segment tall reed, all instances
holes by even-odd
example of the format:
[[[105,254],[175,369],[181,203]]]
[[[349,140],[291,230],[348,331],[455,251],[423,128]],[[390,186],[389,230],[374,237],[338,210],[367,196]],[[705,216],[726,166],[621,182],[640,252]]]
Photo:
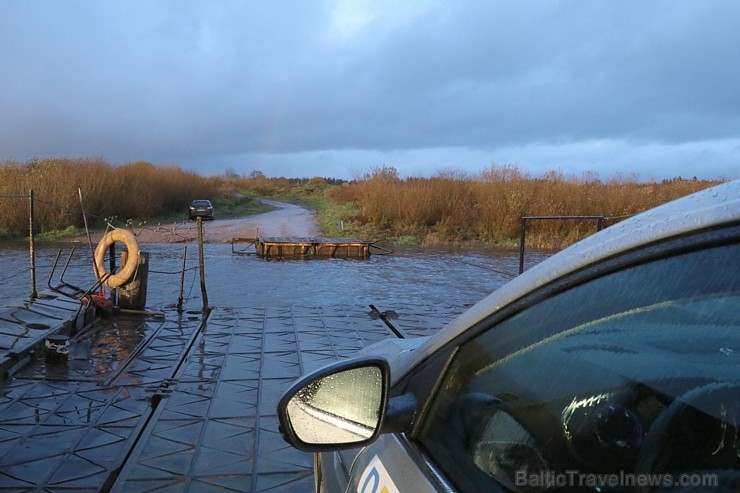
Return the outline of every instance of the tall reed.
[[[446,172],[430,178],[400,178],[395,169],[386,167],[374,169],[353,183],[329,192],[329,196],[339,202],[356,201],[360,213],[345,220],[354,223],[358,230],[390,237],[415,236],[425,243],[474,242],[513,244],[518,240],[522,216],[609,216],[608,224],[672,200],[718,183],[723,180],[687,180],[678,178],[661,182],[640,182],[636,176],[616,176],[603,181],[594,173],[586,173],[580,176],[565,176],[559,169],[536,177],[515,166],[493,164],[474,176]],[[561,247],[574,242],[596,230],[596,222],[591,220],[579,221],[564,220],[533,223],[527,241],[531,246],[548,247]]]
[[[0,217],[0,231],[12,234],[26,234],[28,230],[28,201],[7,196],[26,196],[32,189],[35,197],[35,222],[38,232],[54,231],[82,224],[82,216],[79,189],[83,191],[85,209],[93,220],[99,223],[116,218],[120,223],[130,219],[146,218],[180,211],[185,215],[189,203],[193,198],[215,197],[223,194],[224,181],[219,178],[205,178],[194,173],[186,172],[176,167],[158,167],[148,162],[136,162],[114,166],[99,158],[84,159],[52,158],[25,162],[7,161],[0,163],[0,204],[4,212]]]

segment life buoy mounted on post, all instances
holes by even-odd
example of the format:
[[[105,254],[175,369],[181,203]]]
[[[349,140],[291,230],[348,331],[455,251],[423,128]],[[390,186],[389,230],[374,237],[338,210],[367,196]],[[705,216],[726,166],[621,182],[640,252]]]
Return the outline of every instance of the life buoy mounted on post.
[[[121,229],[115,229],[106,233],[97,246],[94,254],[95,270],[95,274],[100,278],[104,278],[103,284],[109,287],[114,288],[122,285],[128,282],[133,276],[138,266],[139,260],[139,246],[133,234],[129,230]],[[107,273],[104,261],[106,251],[114,242],[123,242],[127,249],[128,253],[125,265],[122,266],[118,273],[111,273],[106,277]]]

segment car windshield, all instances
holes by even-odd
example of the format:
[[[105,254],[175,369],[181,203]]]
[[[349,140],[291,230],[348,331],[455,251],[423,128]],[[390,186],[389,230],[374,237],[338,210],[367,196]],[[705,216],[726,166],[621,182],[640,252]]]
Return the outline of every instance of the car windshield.
[[[672,483],[687,472],[709,472],[708,481],[721,481],[720,471],[740,469],[740,401],[740,278],[728,269],[740,257],[739,245],[729,245],[671,257],[610,274],[554,296],[489,329],[460,348],[427,417],[421,435],[422,442],[455,482],[467,492],[498,485],[516,491],[543,491],[547,479],[561,478],[567,487],[577,487],[601,474],[612,474],[631,482],[661,478]]]
[[[203,200],[197,200],[192,202],[192,206],[195,207],[210,207],[211,205],[209,201]]]

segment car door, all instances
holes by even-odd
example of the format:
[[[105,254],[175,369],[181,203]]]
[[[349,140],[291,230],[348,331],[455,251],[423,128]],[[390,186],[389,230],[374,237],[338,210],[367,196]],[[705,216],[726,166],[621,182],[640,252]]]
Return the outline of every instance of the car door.
[[[394,434],[385,434],[363,449],[340,452],[322,453],[322,487],[318,490],[323,493],[344,492],[371,493],[426,493],[444,490],[444,482],[430,474],[431,469],[420,463],[421,456],[408,446],[412,445],[404,435]]]
[[[351,469],[349,491],[362,491],[381,482],[364,482],[379,462],[399,491],[543,491],[557,488],[565,490],[614,491],[635,486],[672,488],[714,486],[736,487],[740,477],[740,441],[737,424],[740,420],[740,293],[738,226],[670,240],[621,255],[553,283],[500,310],[440,352],[446,362],[440,366],[438,354],[401,383],[402,391],[414,393],[423,404],[410,433],[389,435],[361,451]],[[425,399],[417,389],[428,388],[430,380],[435,384]],[[429,378],[433,368],[442,368],[437,378]]]

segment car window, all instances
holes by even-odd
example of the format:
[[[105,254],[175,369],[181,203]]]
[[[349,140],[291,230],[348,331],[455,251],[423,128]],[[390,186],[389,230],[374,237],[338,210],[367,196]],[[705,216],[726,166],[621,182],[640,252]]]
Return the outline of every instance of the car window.
[[[726,471],[740,471],[740,277],[737,272],[738,244],[682,254],[623,269],[552,296],[481,333],[458,350],[422,423],[418,439],[453,482],[464,491],[544,491],[554,486],[567,490],[606,481],[611,486],[632,486],[634,482],[663,481],[667,487],[681,480],[721,482]],[[704,478],[686,473],[707,473]]]

